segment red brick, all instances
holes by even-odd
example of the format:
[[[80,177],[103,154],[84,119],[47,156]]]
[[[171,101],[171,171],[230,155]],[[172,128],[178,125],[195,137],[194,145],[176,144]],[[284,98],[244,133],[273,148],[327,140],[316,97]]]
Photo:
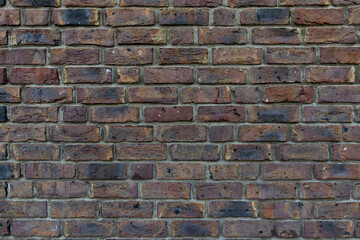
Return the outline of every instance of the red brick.
[[[278,237],[287,238],[297,238],[301,236],[301,222],[299,221],[283,221],[279,222],[279,221],[275,223],[276,233],[276,234]]]
[[[310,164],[292,163],[290,164],[286,163],[264,163],[263,166],[263,179],[266,180],[293,180],[312,179],[313,166]]]
[[[185,202],[187,203],[181,202],[159,202],[157,206],[157,216],[160,218],[202,218],[204,217],[205,209],[205,203],[199,202]]]
[[[190,197],[190,191],[191,185],[187,183],[177,182],[156,182],[154,183],[143,183],[142,186],[142,198],[145,199],[189,199]]]
[[[98,216],[99,210],[98,202],[94,201],[85,201],[79,200],[77,201],[51,201],[50,206],[50,214],[52,218],[94,218]]]
[[[229,125],[223,126],[225,125],[221,125],[217,126],[212,126],[210,127],[209,136],[211,141],[214,142],[220,142],[233,141],[234,139],[234,133],[233,126]]]
[[[101,84],[102,83],[111,83],[112,81],[112,75],[111,77],[112,72],[111,68],[95,67],[65,67],[63,72],[64,76],[64,83],[67,84],[74,84],[97,83]]]
[[[321,47],[320,50],[320,63],[327,63],[334,64],[332,63],[341,64],[359,64],[360,62],[360,48],[358,47]]]
[[[143,6],[160,7],[164,7],[169,6],[168,0],[145,0],[147,1],[141,0],[120,0],[120,5],[121,7],[128,6]]]
[[[181,97],[182,95],[182,102],[185,103],[230,103],[231,101],[231,88],[227,86],[228,87],[190,87],[184,88],[183,87]]]
[[[316,59],[316,52],[314,47],[298,48],[283,48],[273,47],[271,48],[267,48],[267,63],[270,64],[310,64],[315,63]]]
[[[65,221],[64,229],[65,231],[65,236],[68,237],[106,237],[113,236],[113,230],[114,226],[112,221],[104,220],[78,220],[74,221]]]
[[[10,194],[12,198],[32,198],[34,197],[33,188],[33,182],[29,181],[19,181],[15,182],[11,182],[10,187]]]
[[[309,43],[316,43],[320,44],[325,43],[329,44],[333,43],[337,43],[337,44],[341,43],[345,44],[350,43],[355,43],[356,41],[356,33],[355,28],[335,27],[331,27],[333,28],[308,28],[306,31],[306,42]]]
[[[209,11],[206,9],[200,9],[182,8],[178,8],[176,9],[165,9],[161,10],[160,15],[160,25],[208,25],[209,23]]]
[[[184,67],[170,67],[166,68],[162,67],[158,68],[150,67],[144,69],[144,83],[147,84],[183,84],[192,83],[194,82],[193,77],[193,70],[192,68]]]
[[[360,178],[360,165],[356,164],[317,164],[316,167],[316,178],[319,179],[323,180],[334,179],[355,180],[359,180]]]
[[[136,180],[148,180],[153,178],[153,164],[145,163],[140,163],[136,164],[131,164],[131,174],[130,172],[131,179]]]
[[[87,145],[79,144],[73,145],[67,145],[63,146],[63,156],[65,160],[70,161],[109,161],[113,160],[113,149],[111,145],[98,145],[90,144],[92,145],[86,144]]]
[[[0,208],[1,212],[0,215],[2,218],[45,218],[47,215],[47,205],[46,201],[0,201]]]
[[[214,65],[222,65],[226,64],[231,65],[239,65],[237,64],[248,65],[261,64],[262,62],[262,49],[260,48],[255,48],[244,47],[240,48],[213,48],[212,51],[212,61]]]
[[[242,184],[238,182],[226,182],[222,183],[196,183],[195,185],[196,199],[206,200],[207,199],[241,199],[242,197]]]
[[[162,180],[204,180],[206,177],[206,167],[204,164],[180,163],[157,163],[156,166],[157,175],[157,179]]]
[[[355,81],[355,69],[352,67],[310,67],[306,69],[306,81],[312,83],[335,83],[333,84],[340,83],[354,83]]]
[[[221,26],[230,26],[235,25],[236,21],[236,11],[233,9],[222,8],[218,8],[213,11],[213,17],[214,25]]]
[[[63,179],[74,178],[75,176],[75,165],[66,163],[65,164],[53,163],[45,163],[41,162],[43,163],[27,163],[24,165],[25,169],[25,177],[28,179]]]
[[[252,30],[252,42],[255,44],[300,44],[301,42],[301,29],[297,28],[256,28]]]
[[[61,2],[60,0],[56,0],[38,1],[30,1],[30,2],[26,0],[11,0],[12,5],[15,7],[59,7]]]
[[[47,144],[32,144],[34,143],[28,144],[23,144],[18,143],[20,144],[12,144],[11,147],[11,155],[14,159],[19,160],[41,161],[55,161],[60,159],[60,149],[59,145]]]
[[[84,198],[86,195],[86,184],[85,182],[75,181],[54,181],[52,182],[37,182],[35,183],[36,189],[36,197],[39,198],[45,199],[68,198]]]
[[[216,7],[220,5],[221,5],[222,1],[220,0],[194,0],[174,0],[173,5],[176,7]]]
[[[318,142],[325,141],[336,142],[341,141],[341,126],[337,125],[323,125],[325,126],[320,125],[316,126],[308,125],[294,125],[292,128],[292,140],[296,142]]]
[[[315,91],[314,88],[306,86],[297,86],[291,85],[293,86],[286,86],[266,87],[264,90],[264,102],[269,103],[289,102],[308,103],[312,103],[314,100],[315,95]]]
[[[250,79],[251,83],[256,84],[265,84],[272,83],[270,84],[283,83],[297,83],[301,82],[301,71],[299,67],[252,67],[250,73]]]
[[[27,26],[43,26],[48,24],[48,19],[49,13],[47,9],[25,9],[24,12],[24,24]]]
[[[275,0],[255,0],[257,1],[249,0],[228,0],[228,5],[231,7],[243,7],[260,6],[264,6],[262,7],[269,6],[275,6],[277,5],[277,1]]]
[[[161,142],[198,142],[198,141],[202,142],[206,141],[206,133],[207,129],[206,126],[202,125],[164,125],[162,126],[158,126],[157,129],[157,140]]]
[[[43,142],[46,141],[46,133],[45,126],[35,125],[4,125],[4,124],[0,126],[0,140],[6,142],[18,142],[35,141],[39,141]]]
[[[203,122],[244,122],[245,120],[245,108],[241,106],[199,106],[198,109],[198,121]]]
[[[99,49],[81,48],[57,48],[55,49],[50,49],[50,60],[51,64],[60,65],[95,65],[100,63],[99,59],[100,53]]]
[[[247,73],[247,69],[243,68],[230,68],[224,67],[220,68],[218,67],[216,68],[198,68],[198,83],[203,84],[246,84]]]
[[[1,29],[0,32],[0,45],[7,45],[8,43],[8,30],[4,29]]]
[[[132,103],[166,103],[164,104],[173,103],[177,103],[178,96],[176,87],[136,87],[132,88],[129,88],[129,102]]]
[[[28,48],[26,49],[19,48],[15,49],[1,49],[0,52],[0,64],[4,65],[8,64],[15,65],[44,65],[46,62],[46,54],[45,49],[34,49]],[[0,14],[0,19],[1,17],[1,12]]]
[[[96,183],[91,183],[90,188],[90,197],[93,198],[116,198],[120,199],[131,198],[137,198],[138,196],[138,187],[137,183],[131,182],[94,182]]]
[[[171,235],[175,237],[187,237],[191,236],[202,237],[219,237],[220,235],[220,223],[219,221],[207,220],[177,220],[172,222],[171,231]]]
[[[102,213],[104,217],[109,218],[115,218],[113,217],[120,218],[152,218],[153,212],[153,206],[152,202],[138,201],[113,201],[109,202],[104,202],[102,206]]]
[[[12,122],[19,122],[23,123],[30,122],[57,122],[58,120],[58,107],[41,107],[21,106],[13,106],[11,109],[11,116],[10,118]]]
[[[171,147],[170,152],[172,160],[189,161],[218,161],[220,158],[220,146],[216,145],[212,145],[208,144],[204,145],[179,144],[178,144],[172,144]]]
[[[41,46],[44,45],[52,46],[56,46],[60,45],[61,35],[61,31],[57,29],[14,29],[12,32],[12,45],[16,46],[17,45],[37,45]]]
[[[244,180],[254,180],[258,177],[259,168],[258,164],[254,163],[241,163],[239,164],[215,164],[210,166],[209,169],[210,175],[210,179],[215,180],[213,181],[228,180],[237,180],[235,179]]]
[[[304,199],[349,199],[350,197],[350,186],[348,183],[316,182],[306,182],[301,184],[301,198]]]
[[[121,87],[95,87],[91,88],[78,88],[76,89],[77,101],[78,103],[89,104],[114,104],[125,103],[125,88]]]
[[[65,106],[63,109],[63,121],[66,122],[85,122],[87,118],[86,109],[86,107],[78,106]]]
[[[52,11],[52,18],[51,20],[54,25],[61,26],[98,26],[99,24],[99,13],[100,13],[98,9],[56,9]]]
[[[267,219],[310,219],[312,218],[313,208],[313,203],[309,202],[305,202],[285,201],[278,201],[274,202],[270,202],[264,203],[262,205],[262,217],[266,218]]]
[[[132,221],[124,220],[120,220],[119,223],[118,227],[119,231],[119,236],[122,237],[155,237],[153,238],[162,237],[166,237],[167,235],[167,222],[165,221],[153,220],[136,220]]]
[[[201,45],[227,44],[231,45],[234,44],[240,45],[241,44],[246,44],[247,42],[247,29],[243,28],[200,28],[198,33],[199,43]]]
[[[113,26],[111,27],[128,26],[138,25],[141,26],[154,25],[155,23],[155,14],[153,9],[147,8],[122,8],[120,9],[107,9],[105,13],[105,19],[106,25]]]
[[[16,220],[12,222],[12,235],[19,237],[30,237],[34,236],[43,237],[58,237],[61,235],[60,228],[60,222],[58,221],[46,220]]]
[[[173,107],[146,107],[144,111],[145,118],[145,122],[168,122],[187,121],[192,121],[193,119],[193,108],[189,106],[175,106]]]
[[[285,161],[303,160],[316,161],[324,161],[328,160],[328,145],[326,144],[282,144],[278,145],[278,152],[280,159],[280,160]]]
[[[357,161],[360,159],[359,156],[359,145],[357,144],[337,144],[332,146],[333,155],[333,159],[336,161]]]
[[[304,223],[304,236],[307,238],[335,238],[352,237],[353,235],[353,223],[349,221],[307,221],[305,222]]]
[[[235,90],[235,94],[236,102],[239,103],[258,103],[262,100],[260,100],[262,94],[262,90],[258,87],[236,87]]]
[[[171,39],[171,43],[174,45],[178,45],[193,44],[194,42],[194,29],[190,28],[182,27],[178,27],[180,28],[174,28],[170,30],[172,32],[170,33]]]
[[[20,25],[21,22],[20,9],[0,9],[0,26],[13,26]]]
[[[257,199],[261,200],[270,199],[295,199],[296,197],[296,184],[294,183],[276,182],[272,183],[248,183],[246,191],[246,195],[247,199]]]
[[[10,73],[10,75],[9,82],[13,84],[26,84],[47,85],[59,85],[60,83],[58,72],[58,68],[20,68],[16,67],[18,68],[13,68]]]
[[[344,6],[349,5],[355,5],[360,3],[359,0],[334,0],[333,3],[335,5],[346,5]]]
[[[360,102],[360,97],[359,90],[358,86],[322,86],[318,88],[318,102],[323,103],[335,103],[342,102],[355,103]]]
[[[114,0],[104,0],[100,1],[96,0],[89,0],[85,1],[79,0],[66,0],[65,2],[65,6],[68,7],[113,7],[115,2]]]
[[[207,64],[208,62],[208,49],[204,48],[160,48],[159,51],[159,64],[161,65],[182,64]]]
[[[160,29],[138,28],[134,28],[130,27],[128,28],[120,28],[118,31],[118,44],[131,44],[129,45],[138,44],[160,45],[166,45],[167,40],[167,36],[166,29]]]
[[[167,149],[166,145],[158,144],[118,144],[117,147],[118,160],[133,160],[137,161],[144,160],[166,160],[166,157]]]
[[[360,8],[358,7],[348,8],[349,22],[351,24],[360,24]],[[359,4],[360,2],[355,2],[355,4]]]
[[[105,142],[151,142],[153,139],[153,127],[151,126],[117,126],[113,125],[111,126],[105,126],[104,139]]]
[[[224,224],[224,236],[229,237],[269,237],[273,236],[274,230],[275,232],[274,223],[269,221],[263,220],[226,220]]]
[[[330,0],[280,0],[280,5],[289,6],[303,6],[314,5],[325,6],[330,5]],[[336,1],[338,0],[334,0]]]
[[[65,31],[65,44],[68,45],[87,45],[108,46],[113,46],[114,44],[114,33],[112,30],[104,29],[70,29]]]
[[[117,68],[116,75],[116,79],[117,83],[125,84],[129,84],[136,83],[140,82],[140,69],[137,67],[123,67],[121,68]]]
[[[320,9],[296,9],[295,12],[295,24],[302,25],[323,25],[340,24],[344,24],[345,21],[344,16],[344,10],[340,8],[330,9],[322,9],[318,8]]]
[[[50,139],[51,141],[60,142],[95,142],[99,141],[99,127],[98,127],[94,125],[55,125],[50,127]]]
[[[115,107],[106,106],[102,107],[95,107],[91,108],[89,113],[91,122],[100,123],[113,123],[134,122],[139,122],[139,109],[138,107],[130,106],[123,106]]]

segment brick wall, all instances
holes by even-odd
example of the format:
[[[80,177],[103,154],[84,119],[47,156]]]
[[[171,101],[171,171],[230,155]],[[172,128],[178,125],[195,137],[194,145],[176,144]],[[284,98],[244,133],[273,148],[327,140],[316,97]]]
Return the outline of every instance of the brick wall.
[[[0,199],[0,239],[218,239],[281,238],[316,239],[360,238],[360,99],[360,0],[0,0]]]

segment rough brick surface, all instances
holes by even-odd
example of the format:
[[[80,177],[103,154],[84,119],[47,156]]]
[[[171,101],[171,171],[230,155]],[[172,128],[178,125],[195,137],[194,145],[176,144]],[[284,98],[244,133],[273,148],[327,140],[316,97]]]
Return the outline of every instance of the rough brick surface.
[[[0,0],[0,240],[57,240],[102,240],[139,239],[179,240],[322,239],[360,239],[360,0]]]

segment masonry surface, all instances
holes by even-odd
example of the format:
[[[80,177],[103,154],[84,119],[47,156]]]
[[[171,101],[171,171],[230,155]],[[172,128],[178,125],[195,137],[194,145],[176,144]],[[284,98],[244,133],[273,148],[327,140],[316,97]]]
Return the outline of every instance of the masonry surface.
[[[321,239],[360,239],[360,93],[360,0],[0,0],[0,238],[41,240],[60,239],[188,239]]]

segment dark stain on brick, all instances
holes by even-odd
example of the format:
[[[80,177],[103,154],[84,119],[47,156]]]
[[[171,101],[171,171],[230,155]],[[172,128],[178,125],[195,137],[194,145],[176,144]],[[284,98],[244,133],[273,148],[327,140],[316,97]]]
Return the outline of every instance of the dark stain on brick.
[[[67,10],[61,12],[61,17],[67,25],[93,25],[89,20],[92,14],[92,10],[86,9],[70,9],[72,10],[67,9]]]
[[[286,9],[259,9],[257,13],[257,19],[261,22],[267,22],[265,23],[271,22],[282,19],[288,14],[288,10]]]
[[[57,2],[55,1],[57,0],[27,0],[27,4],[30,6],[37,7],[54,7],[58,6]]]
[[[255,214],[251,206],[251,203],[245,202],[241,202],[231,201],[226,204],[225,208],[219,210],[219,213],[215,214],[216,217],[255,217]]]
[[[0,179],[13,179],[15,178],[14,173],[14,166],[12,165],[6,164],[8,165],[0,165]]]
[[[200,225],[195,225],[192,223],[185,223],[181,225],[180,224],[179,234],[183,236],[207,236],[211,235],[211,231],[208,229]]]
[[[5,106],[0,106],[0,122],[6,122],[7,120],[7,107]]]
[[[260,122],[285,122],[287,118],[286,114],[280,111],[274,110],[269,110],[261,113],[258,113],[257,115]]]
[[[83,165],[84,169],[80,168],[79,173],[81,176],[87,179],[109,179],[113,180],[118,179],[122,179],[126,178],[126,165],[121,163],[108,164],[92,163],[93,164],[89,164]],[[82,172],[83,169],[86,172]]]

